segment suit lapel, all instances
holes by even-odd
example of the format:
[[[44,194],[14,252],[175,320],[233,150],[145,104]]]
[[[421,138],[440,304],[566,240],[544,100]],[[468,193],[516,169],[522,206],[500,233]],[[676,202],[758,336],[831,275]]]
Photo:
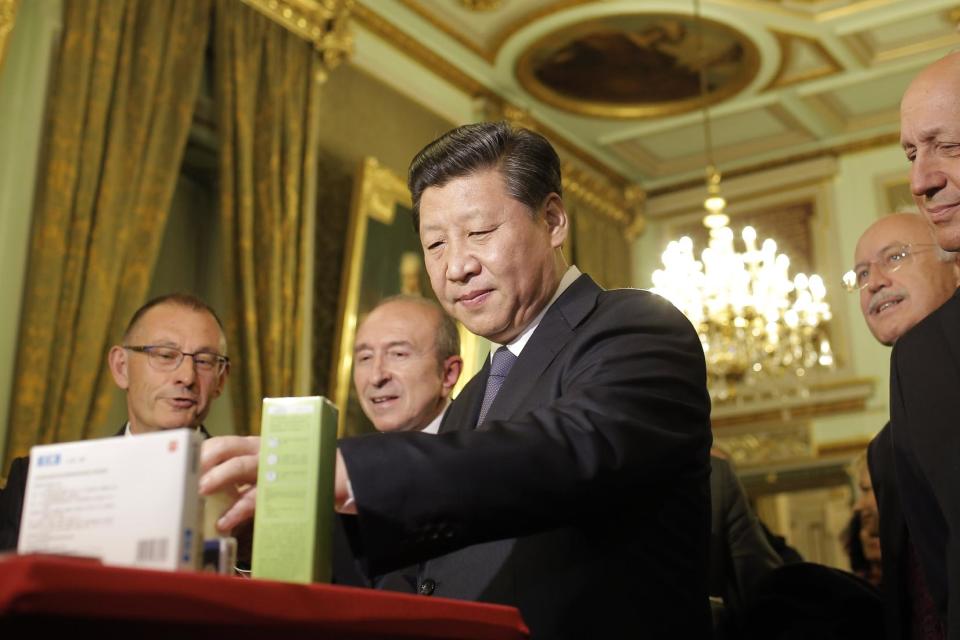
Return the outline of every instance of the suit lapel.
[[[596,305],[597,298],[602,289],[586,275],[581,275],[556,301],[549,309],[536,329],[504,382],[503,391],[497,395],[487,415],[486,421],[507,419],[513,416],[536,384],[542,374],[574,335],[574,329],[586,318]]]
[[[960,288],[947,303],[945,303],[939,316],[940,329],[949,352],[956,354],[960,353],[960,332],[957,331],[957,327],[960,327]],[[955,366],[960,366],[955,362]]]

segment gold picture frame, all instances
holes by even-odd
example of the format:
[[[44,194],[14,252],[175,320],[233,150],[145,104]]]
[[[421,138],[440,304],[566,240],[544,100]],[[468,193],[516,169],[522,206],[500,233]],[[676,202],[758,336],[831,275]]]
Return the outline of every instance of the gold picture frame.
[[[373,431],[372,426],[361,411],[352,382],[353,346],[360,318],[382,298],[401,293],[434,297],[423,263],[421,244],[413,226],[411,197],[405,182],[391,170],[383,166],[374,158],[368,157],[361,162],[354,184],[341,283],[341,290],[331,374],[331,397],[339,409],[338,435],[356,435]],[[488,342],[472,334],[458,323],[464,368],[454,394],[478,371],[489,346]]]

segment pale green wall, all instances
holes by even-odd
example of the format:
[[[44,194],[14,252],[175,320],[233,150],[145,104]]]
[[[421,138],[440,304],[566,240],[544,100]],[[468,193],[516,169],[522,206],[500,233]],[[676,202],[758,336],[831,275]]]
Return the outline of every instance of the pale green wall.
[[[61,25],[61,0],[31,0],[20,4],[3,66],[0,70],[0,275],[0,300],[4,300],[4,310],[0,317],[0,460],[5,447],[13,373],[35,183],[46,91],[54,48]],[[0,470],[1,477],[7,470]]]
[[[883,201],[881,184],[902,175],[905,181],[909,166],[899,145],[894,145],[839,157],[838,170],[834,183],[834,215],[836,239],[842,265],[852,266],[855,246],[862,232],[879,217],[889,212],[887,203]],[[889,367],[890,349],[878,343],[869,332],[863,319],[858,296],[849,293],[841,298],[847,303],[844,310],[848,318],[851,366],[858,376],[875,378],[876,383],[874,396],[863,413],[839,415],[814,421],[815,434],[819,442],[854,440],[860,437],[871,437],[889,418]]]

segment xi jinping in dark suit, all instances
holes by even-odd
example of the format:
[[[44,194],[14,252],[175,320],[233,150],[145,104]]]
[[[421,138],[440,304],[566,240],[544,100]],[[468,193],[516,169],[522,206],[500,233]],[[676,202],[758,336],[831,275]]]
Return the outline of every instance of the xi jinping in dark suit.
[[[351,545],[373,574],[420,562],[417,589],[421,593],[517,606],[535,638],[705,638],[711,633],[706,570],[709,529],[709,407],[703,351],[694,329],[675,307],[651,293],[634,290],[605,291],[564,261],[561,248],[568,231],[557,154],[542,136],[501,123],[485,123],[457,128],[425,147],[411,165],[410,184],[427,270],[441,305],[471,331],[492,341],[494,356],[452,404],[437,435],[394,433],[341,440],[336,496],[339,509],[357,512]],[[225,448],[246,446],[238,440],[205,450],[207,461],[224,458]],[[349,506],[347,478],[356,502]]]

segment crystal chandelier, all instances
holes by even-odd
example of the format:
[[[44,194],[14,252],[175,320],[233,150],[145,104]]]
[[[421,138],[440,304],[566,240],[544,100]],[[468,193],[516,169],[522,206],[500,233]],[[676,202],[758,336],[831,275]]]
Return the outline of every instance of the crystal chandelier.
[[[684,313],[697,330],[704,350],[711,396],[715,401],[725,401],[743,394],[744,386],[755,392],[775,393],[783,387],[772,383],[786,375],[802,378],[813,370],[833,367],[834,361],[825,325],[832,317],[823,280],[819,275],[797,274],[791,279],[789,256],[777,252],[777,243],[768,237],[758,248],[756,231],[748,225],[741,232],[743,251],[737,250],[725,211],[726,203],[720,192],[721,177],[714,164],[706,83],[702,52],[702,33],[697,33],[700,40],[700,91],[703,102],[704,141],[707,160],[707,194],[703,223],[709,230],[709,241],[699,260],[695,256],[692,240],[686,236],[670,242],[662,255],[663,268],[653,272],[653,291],[668,299]],[[695,17],[700,28],[699,3],[695,1]]]

